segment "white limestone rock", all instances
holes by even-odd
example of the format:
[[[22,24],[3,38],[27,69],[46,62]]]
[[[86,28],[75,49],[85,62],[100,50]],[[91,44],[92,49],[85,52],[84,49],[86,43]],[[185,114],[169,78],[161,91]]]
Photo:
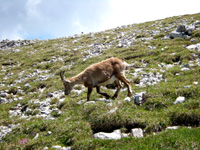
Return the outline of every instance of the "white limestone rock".
[[[185,101],[185,97],[179,96],[174,103],[175,104],[179,103],[183,103]]]
[[[170,126],[165,129],[167,130],[175,130],[179,128],[178,126]]]
[[[111,133],[99,132],[95,134],[94,133],[94,138],[99,138],[105,140],[109,139],[110,140],[117,140],[121,139],[122,135],[121,137],[121,131],[119,130],[115,130]]]
[[[144,131],[140,128],[136,128],[131,130],[133,136],[137,138],[144,137],[143,132]]]

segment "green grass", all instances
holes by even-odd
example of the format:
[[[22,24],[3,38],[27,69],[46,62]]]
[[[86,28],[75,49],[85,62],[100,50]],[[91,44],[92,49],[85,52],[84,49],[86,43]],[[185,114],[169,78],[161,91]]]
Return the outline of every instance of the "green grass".
[[[187,149],[199,149],[200,147],[199,137],[200,138],[199,132],[200,134],[200,129],[198,128],[192,130],[190,129],[185,128],[181,128],[177,130],[165,131],[156,135],[150,135],[144,138],[124,138],[120,140],[100,140],[96,139],[91,141],[88,141],[83,143],[81,142],[77,144],[74,149],[100,149],[104,150],[113,149],[140,149],[144,150],[148,149],[153,150],[157,149],[160,150],[174,149],[178,149],[182,150]]]
[[[165,33],[163,29],[158,35],[153,35],[153,40],[146,42],[139,40],[143,37],[149,37],[150,30],[157,30],[157,27],[163,28],[168,27],[175,22],[185,19],[192,23],[196,20],[200,20],[200,14],[194,14],[168,18],[161,20],[147,22],[140,24],[130,25],[126,28],[121,28],[100,33],[94,33],[94,39],[88,37],[91,35],[84,35],[76,39],[77,43],[74,43],[75,38],[63,38],[51,40],[41,41],[37,43],[18,48],[22,51],[12,54],[12,50],[0,51],[0,82],[6,86],[0,86],[0,91],[8,90],[8,98],[11,99],[22,97],[22,100],[0,105],[0,126],[6,126],[10,124],[20,124],[3,138],[4,143],[0,143],[0,149],[42,149],[46,146],[50,148],[53,145],[70,146],[74,149],[199,149],[199,139],[200,131],[199,127],[200,119],[200,84],[196,85],[192,82],[200,82],[200,69],[198,65],[190,66],[190,71],[181,71],[181,67],[178,65],[167,70],[163,73],[158,65],[162,63],[167,64],[179,63],[184,65],[200,56],[200,52],[187,50],[185,47],[194,43],[187,39],[180,38],[168,40],[162,40],[162,38],[176,28],[176,26]],[[145,91],[147,95],[147,100],[143,105],[139,106],[131,102],[125,102],[124,100],[127,96],[127,91],[121,91],[111,106],[99,101],[94,104],[82,105],[76,104],[81,100],[85,100],[87,96],[87,89],[78,96],[73,92],[67,96],[63,95],[64,101],[58,104],[60,98],[52,98],[50,102],[53,108],[57,108],[63,113],[51,112],[56,120],[49,120],[34,117],[28,120],[17,117],[9,118],[9,110],[15,108],[19,103],[23,106],[27,106],[32,109],[27,114],[35,116],[39,113],[37,109],[37,105],[33,103],[29,103],[30,100],[37,100],[44,101],[47,97],[47,93],[52,93],[56,91],[63,90],[63,86],[59,74],[61,70],[65,70],[65,74],[66,78],[76,75],[92,64],[111,57],[118,57],[123,59],[130,64],[134,62],[134,68],[130,69],[126,76],[131,82],[132,90],[136,93]],[[111,132],[116,129],[128,132],[133,128],[139,128],[145,130],[145,137],[137,139],[132,137],[114,141],[110,140],[93,139],[93,134],[100,131]],[[135,78],[129,73],[134,73],[136,67],[142,67],[146,73],[152,72],[153,73],[160,72],[163,76],[163,80],[156,85],[152,86],[140,87],[134,85],[140,82],[140,77]],[[88,46],[94,43],[108,43],[112,41],[114,44],[107,50],[103,50],[103,54],[96,57],[90,58],[83,62],[84,55],[87,55]],[[124,32],[126,37],[136,31],[136,40],[134,44],[127,48],[117,48],[118,40],[116,38],[119,31]],[[27,77],[36,70],[44,71],[48,70],[50,71],[39,75],[54,74],[54,76],[44,81],[36,81],[37,76]],[[174,105],[174,102],[178,96],[185,96],[185,103]],[[92,101],[103,97],[94,90],[91,96]],[[166,127],[175,125],[182,126],[177,130],[165,131]],[[195,38],[198,44],[199,30],[192,32],[191,38]],[[25,148],[19,144],[22,139],[28,139]],[[110,89],[101,89],[111,95],[115,93]],[[52,57],[62,57],[62,60],[52,61]],[[17,83],[20,73],[23,80],[21,83]],[[65,66],[69,66],[72,60],[74,63],[70,69]],[[14,74],[6,79],[3,78],[10,73]],[[52,135],[46,136],[48,131],[52,131]],[[38,139],[33,139],[38,132],[39,136]],[[115,108],[117,108],[115,112],[108,113]],[[152,46],[156,48],[151,50],[148,46]],[[190,88],[183,88],[189,84]],[[31,87],[25,86],[27,82]],[[16,87],[21,87],[22,92]],[[138,29],[145,30],[143,33]],[[75,89],[81,90],[80,86]],[[190,129],[186,128],[189,126],[193,127]],[[148,64],[143,68],[144,63]],[[43,94],[39,91],[43,89]],[[154,131],[157,135],[152,135]],[[77,46],[78,50],[74,51]]]

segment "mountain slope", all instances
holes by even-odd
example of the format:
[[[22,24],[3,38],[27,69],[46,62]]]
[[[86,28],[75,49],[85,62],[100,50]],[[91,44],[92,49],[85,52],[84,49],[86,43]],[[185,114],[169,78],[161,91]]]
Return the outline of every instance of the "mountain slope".
[[[199,148],[199,140],[200,104],[200,45],[200,14],[193,14],[168,18],[160,20],[138,24],[127,25],[102,32],[83,35],[78,35],[50,40],[37,40],[24,44],[20,44],[10,47],[5,42],[0,51],[1,55],[0,60],[1,76],[0,87],[0,138],[2,142],[0,145],[1,149],[42,149],[45,147],[52,148],[52,146],[59,145],[66,148],[68,146],[74,149],[146,149],[150,147],[153,149],[188,149],[192,149]],[[87,89],[80,85],[76,86],[69,96],[65,96],[59,74],[61,70],[66,70],[65,77],[71,77],[79,73],[92,64],[111,57],[118,57],[135,66],[128,71],[125,75],[131,82],[133,93],[145,93],[142,106],[135,104],[133,100],[127,98],[126,86],[121,91],[117,100],[105,100],[93,90],[90,103],[85,102]],[[112,132],[117,129],[126,134],[130,134],[132,128],[142,128],[145,137],[137,139],[131,136],[117,140],[108,140],[94,139],[93,134],[100,132]],[[164,131],[169,126],[184,126],[175,131]],[[111,95],[115,92],[112,89],[102,88],[102,90]],[[175,102],[178,97],[184,98],[184,102],[179,103]],[[188,130],[187,126],[193,127]]]

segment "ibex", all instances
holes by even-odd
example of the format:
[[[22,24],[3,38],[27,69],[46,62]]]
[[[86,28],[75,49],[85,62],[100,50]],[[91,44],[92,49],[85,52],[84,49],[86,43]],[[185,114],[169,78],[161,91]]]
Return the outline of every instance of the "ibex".
[[[116,85],[117,89],[113,97],[111,98],[117,98],[119,92],[122,87],[120,83],[121,82],[122,82],[127,86],[128,90],[128,96],[131,96],[132,94],[130,83],[126,78],[124,74],[125,70],[129,69],[131,67],[126,62],[118,58],[111,58],[102,61],[98,63],[94,64],[87,68],[82,72],[75,76],[74,77],[65,79],[64,75],[64,71],[61,71],[60,74],[61,79],[64,85],[64,91],[65,95],[68,95],[76,84],[82,84],[86,87],[88,88],[87,99],[88,102],[90,100],[90,96],[94,87],[96,88],[97,93],[98,93],[104,96],[105,96],[107,99],[111,97],[106,93],[101,92],[100,90],[100,86],[106,86],[106,85],[114,83]]]

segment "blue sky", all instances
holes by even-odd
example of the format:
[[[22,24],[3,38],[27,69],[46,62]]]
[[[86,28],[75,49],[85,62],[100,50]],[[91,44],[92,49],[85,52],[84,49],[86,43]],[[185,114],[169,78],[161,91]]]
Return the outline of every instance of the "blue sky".
[[[200,1],[198,0],[137,0],[0,0],[0,41],[4,39],[16,40],[19,39],[51,39],[55,38],[64,37],[76,34],[80,34],[82,32],[86,33],[103,31],[107,29],[114,28],[118,26],[144,22],[179,15],[198,13],[200,12],[199,5],[200,7]]]

